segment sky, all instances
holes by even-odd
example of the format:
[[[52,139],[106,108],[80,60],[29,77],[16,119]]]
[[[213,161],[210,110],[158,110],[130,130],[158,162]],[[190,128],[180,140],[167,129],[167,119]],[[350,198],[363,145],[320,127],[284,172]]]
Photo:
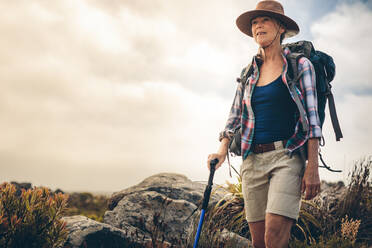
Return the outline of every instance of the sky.
[[[254,8],[258,1],[236,0],[227,2],[218,0],[189,1],[141,0],[70,0],[58,1],[36,0],[18,0],[14,1],[0,1],[0,83],[0,182],[8,181],[29,182],[36,186],[45,186],[70,191],[113,192],[127,188],[154,174],[166,172],[183,174],[193,181],[207,181],[209,173],[206,162],[208,154],[216,152],[219,146],[218,134],[224,127],[237,85],[236,79],[257,51],[257,46],[252,39],[239,31],[235,24],[236,18],[242,13]],[[370,111],[372,104],[372,54],[371,43],[372,1],[339,0],[323,1],[319,0],[309,1],[283,0],[284,12],[298,23],[301,30],[299,35],[284,41],[311,40],[316,48],[332,56],[336,64],[336,76],[332,84],[338,115],[344,138],[341,142],[336,142],[328,115],[323,129],[326,145],[322,150],[323,157],[332,168],[343,170],[343,173],[332,173],[320,168],[320,179],[328,181],[346,180],[354,162],[372,153],[372,116]],[[236,182],[236,175],[229,177],[226,163],[215,174],[214,183]],[[232,159],[233,166],[239,170],[241,157]]]

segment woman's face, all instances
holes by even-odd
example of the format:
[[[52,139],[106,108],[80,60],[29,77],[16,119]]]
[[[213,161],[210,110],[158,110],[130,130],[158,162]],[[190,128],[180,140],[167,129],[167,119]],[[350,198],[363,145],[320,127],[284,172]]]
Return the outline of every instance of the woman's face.
[[[274,19],[270,17],[266,16],[261,16],[263,17],[257,17],[251,20],[252,27],[252,31],[253,37],[257,44],[258,44],[262,47],[264,47],[268,45],[274,40],[276,35],[277,35],[277,39],[280,45],[280,35],[285,31],[283,27],[280,26],[278,22]],[[278,34],[278,30],[279,28],[279,32]]]

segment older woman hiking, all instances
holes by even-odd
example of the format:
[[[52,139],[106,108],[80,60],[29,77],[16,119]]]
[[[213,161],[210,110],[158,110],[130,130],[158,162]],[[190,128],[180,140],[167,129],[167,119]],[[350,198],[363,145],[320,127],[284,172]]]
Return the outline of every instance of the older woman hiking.
[[[288,68],[286,57],[290,52],[287,48],[283,50],[281,44],[283,39],[299,34],[299,28],[295,21],[285,15],[282,5],[278,1],[265,0],[258,3],[255,10],[246,12],[239,16],[236,22],[239,29],[248,36],[252,37],[259,47],[259,52],[252,60],[253,72],[247,80],[245,86],[239,83],[225,129],[220,134],[221,143],[218,152],[208,155],[208,168],[211,160],[217,158],[219,162],[216,168],[221,166],[227,155],[229,143],[235,130],[241,126],[241,152],[243,160],[240,170],[246,218],[248,222],[254,247],[287,247],[290,236],[291,227],[298,218],[301,200],[301,193],[305,193],[305,199],[311,199],[316,196],[320,189],[320,180],[318,170],[318,157],[319,139],[322,135],[317,109],[317,99],[315,85],[315,74],[313,66],[307,58],[303,57],[298,61],[298,71],[302,73],[298,90],[300,97],[304,98],[306,113],[306,121],[310,131],[303,133],[301,120],[294,98],[289,89],[286,75]],[[302,147],[306,147],[307,161],[303,160],[298,151]]]

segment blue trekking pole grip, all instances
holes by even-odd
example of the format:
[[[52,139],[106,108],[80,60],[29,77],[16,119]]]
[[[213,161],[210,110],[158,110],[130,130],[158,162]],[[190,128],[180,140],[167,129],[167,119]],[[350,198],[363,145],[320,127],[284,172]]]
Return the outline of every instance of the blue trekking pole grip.
[[[209,176],[208,183],[204,192],[204,194],[201,212],[199,223],[195,239],[193,248],[197,248],[199,239],[201,233],[204,217],[206,209],[207,209],[213,184],[213,179],[215,171],[216,168],[215,168],[219,161],[218,159],[215,159],[210,162],[210,172]]]

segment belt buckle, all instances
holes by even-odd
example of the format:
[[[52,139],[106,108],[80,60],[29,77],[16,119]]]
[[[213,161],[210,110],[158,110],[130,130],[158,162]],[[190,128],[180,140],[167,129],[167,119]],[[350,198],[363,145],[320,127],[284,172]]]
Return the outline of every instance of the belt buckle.
[[[258,144],[258,153],[263,153],[264,151],[263,145],[262,144]]]
[[[259,144],[260,149],[260,153],[264,153],[264,148],[263,144]]]

